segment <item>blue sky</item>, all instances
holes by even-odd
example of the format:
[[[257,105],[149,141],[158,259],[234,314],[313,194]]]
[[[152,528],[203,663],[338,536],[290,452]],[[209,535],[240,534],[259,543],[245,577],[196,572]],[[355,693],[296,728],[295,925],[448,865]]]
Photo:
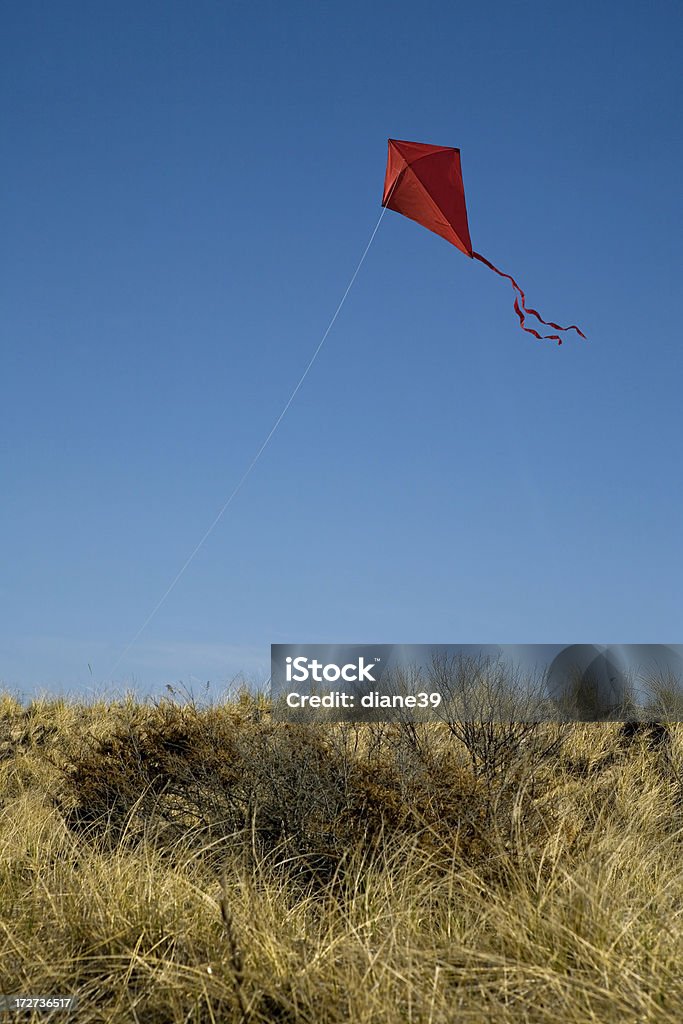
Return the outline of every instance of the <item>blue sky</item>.
[[[26,0],[5,12],[0,57],[3,152],[0,458],[0,679],[9,689],[158,688],[167,682],[267,677],[270,642],[499,643],[674,643],[682,639],[681,444],[680,184],[681,146],[677,108],[681,23],[676,4],[410,3],[127,2],[51,4]],[[590,340],[540,344],[518,330],[509,284],[411,221],[388,211],[352,291],[307,381],[243,490],[136,644],[115,664],[233,488],[271,427],[332,316],[380,213],[387,137],[460,146],[473,247],[516,277],[546,318],[582,326]]]

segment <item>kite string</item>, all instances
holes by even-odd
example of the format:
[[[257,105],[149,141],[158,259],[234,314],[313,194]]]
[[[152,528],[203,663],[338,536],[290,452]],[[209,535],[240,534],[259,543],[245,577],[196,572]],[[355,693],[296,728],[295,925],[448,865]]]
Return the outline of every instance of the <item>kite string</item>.
[[[541,323],[560,331],[575,330],[582,338],[586,338],[585,334],[575,324],[564,328],[558,324],[544,320],[538,312],[525,304],[525,293],[512,276],[500,270],[479,253],[473,252],[471,256],[483,263],[497,274],[509,280],[518,296],[519,300],[515,296],[514,307],[520,321],[520,325],[523,330],[533,335],[540,340],[544,339],[557,340],[558,344],[562,344],[562,339],[557,335],[550,335],[542,336],[535,330],[525,325],[525,314],[535,316]]]
[[[110,671],[112,675],[160,609],[205,543],[252,472],[285,416],[318,356],[343,306],[370,249],[387,208],[383,207],[373,231],[338,305],[322,337],[278,417],[238,482],[204,533],[136,633],[116,659]]]

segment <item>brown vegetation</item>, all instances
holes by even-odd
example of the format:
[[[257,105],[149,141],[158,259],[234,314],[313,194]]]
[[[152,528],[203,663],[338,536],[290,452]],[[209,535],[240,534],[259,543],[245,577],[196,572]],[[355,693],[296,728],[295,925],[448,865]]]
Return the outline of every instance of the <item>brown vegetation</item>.
[[[411,723],[301,726],[272,722],[266,700],[247,695],[210,707],[177,700],[80,703],[45,699],[23,706],[8,696],[0,700],[0,993],[78,994],[77,1021],[156,1022],[435,1024],[442,1022],[672,1022],[683,1020],[683,795],[679,725],[659,734],[615,725],[539,725],[520,733]]]

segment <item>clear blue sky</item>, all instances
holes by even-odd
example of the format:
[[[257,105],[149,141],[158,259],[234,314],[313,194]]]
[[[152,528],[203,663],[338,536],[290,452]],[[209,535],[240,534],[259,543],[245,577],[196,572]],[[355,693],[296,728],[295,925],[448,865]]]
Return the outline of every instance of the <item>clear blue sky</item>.
[[[681,292],[679,64],[682,36],[677,3],[449,3],[175,2],[53,3],[24,0],[5,9],[0,54],[3,153],[0,573],[0,680],[13,689],[124,686],[153,690],[167,682],[267,677],[270,642],[671,643],[682,641]],[[416,224],[389,211],[318,361],[249,481],[160,611],[112,675],[112,666],[211,521],[265,437],[327,325],[379,215],[388,136],[460,147],[474,248],[519,278],[531,303],[549,319],[580,324],[590,338],[540,344],[519,331],[508,284]]]

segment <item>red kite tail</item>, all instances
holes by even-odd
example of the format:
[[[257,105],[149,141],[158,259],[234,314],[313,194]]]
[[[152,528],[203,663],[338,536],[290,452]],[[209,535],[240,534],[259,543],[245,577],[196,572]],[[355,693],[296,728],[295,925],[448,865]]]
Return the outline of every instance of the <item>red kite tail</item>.
[[[533,328],[526,326],[526,315],[533,315],[541,323],[558,331],[566,331],[575,330],[582,338],[586,338],[582,331],[575,325],[563,327],[555,323],[544,320],[537,311],[525,305],[525,294],[513,277],[497,268],[493,264],[480,254],[473,252],[472,256],[484,264],[500,276],[509,280],[517,294],[514,303],[514,307],[520,321],[520,327],[525,331],[540,340],[557,340],[558,344],[562,344],[562,339],[558,334],[548,335],[541,335]]]

